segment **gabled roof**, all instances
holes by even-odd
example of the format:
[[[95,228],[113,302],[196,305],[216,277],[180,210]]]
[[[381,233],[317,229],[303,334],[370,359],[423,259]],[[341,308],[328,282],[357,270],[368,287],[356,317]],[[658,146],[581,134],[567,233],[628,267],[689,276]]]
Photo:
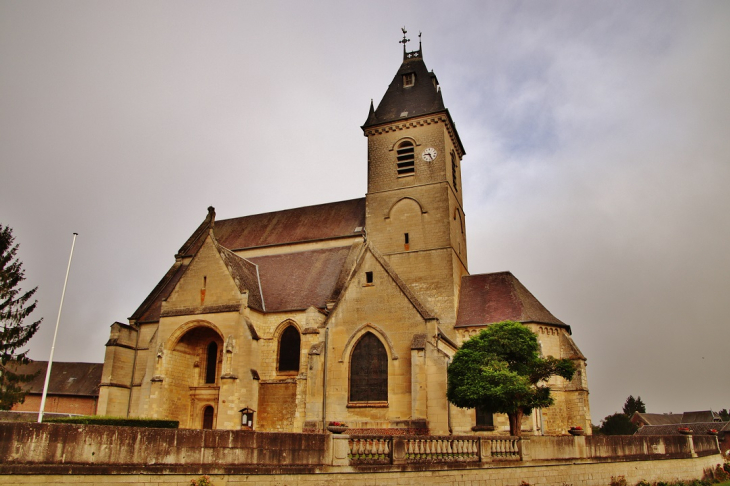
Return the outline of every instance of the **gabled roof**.
[[[263,311],[266,309],[260,280],[258,267],[250,261],[240,257],[226,248],[224,248],[213,239],[220,256],[225,264],[239,291],[240,292],[248,291],[248,306],[259,311]]]
[[[365,224],[365,198],[350,200],[304,207],[216,221],[214,223],[214,234],[220,245],[233,251],[249,248],[328,239],[361,235]],[[209,210],[209,215],[178,252],[179,256],[192,256],[200,246],[213,219],[210,214],[211,208]]]
[[[484,326],[506,320],[511,320],[524,323],[541,323],[565,327],[570,333],[570,328],[554,316],[509,272],[473,275],[462,277],[458,314],[455,327]]]
[[[307,309],[312,306],[319,308],[324,308],[327,301],[330,297],[349,254],[351,250],[350,246],[249,258],[251,262],[258,265],[261,284],[266,305],[266,311],[270,312]]]
[[[48,394],[55,395],[98,397],[102,373],[103,363],[53,362],[48,388]],[[48,361],[34,361],[26,365],[18,365],[13,368],[19,372],[25,374],[32,374],[38,372],[35,378],[22,387],[31,394],[41,394],[43,391]]]
[[[129,319],[141,323],[158,321],[160,316],[162,303],[170,294],[177,284],[187,268],[188,264],[180,261],[176,261],[152,291],[132,315]]]

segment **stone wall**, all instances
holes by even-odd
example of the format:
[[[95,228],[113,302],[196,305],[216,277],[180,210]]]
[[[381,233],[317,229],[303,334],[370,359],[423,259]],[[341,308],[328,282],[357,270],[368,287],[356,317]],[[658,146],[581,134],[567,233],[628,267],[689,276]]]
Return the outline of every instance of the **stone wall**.
[[[642,480],[655,481],[700,479],[706,470],[722,463],[715,436],[673,437],[616,436],[612,437],[544,437],[499,439],[515,443],[513,448],[495,447],[492,439],[429,437],[426,442],[459,441],[458,458],[445,460],[441,449],[421,446],[418,456],[408,455],[415,449],[406,442],[425,442],[422,438],[390,437],[390,449],[378,446],[385,459],[376,464],[369,460],[355,461],[351,458],[354,437],[319,434],[296,434],[211,430],[181,430],[46,424],[0,423],[0,482],[16,484],[116,483],[123,484],[189,484],[190,480],[205,474],[211,475],[215,486],[235,484],[380,484],[456,484],[518,486],[524,481],[534,486],[570,484],[574,486],[609,485],[612,477],[624,476],[630,486]],[[374,443],[372,437],[360,439],[370,448]],[[434,458],[422,457],[430,452]]]

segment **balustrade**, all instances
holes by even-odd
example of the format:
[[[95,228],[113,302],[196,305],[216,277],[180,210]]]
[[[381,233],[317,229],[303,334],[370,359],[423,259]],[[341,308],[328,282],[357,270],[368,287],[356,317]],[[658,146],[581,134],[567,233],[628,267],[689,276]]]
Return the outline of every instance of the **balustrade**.
[[[372,464],[384,463],[388,464],[391,463],[392,443],[392,437],[372,437],[351,438],[348,442],[349,450],[348,457],[351,463],[374,463]]]

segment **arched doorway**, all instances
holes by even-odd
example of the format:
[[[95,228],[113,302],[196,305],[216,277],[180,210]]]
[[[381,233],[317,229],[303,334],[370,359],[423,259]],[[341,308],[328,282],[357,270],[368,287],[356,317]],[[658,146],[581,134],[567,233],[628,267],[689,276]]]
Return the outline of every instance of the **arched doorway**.
[[[205,407],[204,406],[203,415],[202,428],[208,430],[213,429],[214,421],[214,408],[209,405]]]

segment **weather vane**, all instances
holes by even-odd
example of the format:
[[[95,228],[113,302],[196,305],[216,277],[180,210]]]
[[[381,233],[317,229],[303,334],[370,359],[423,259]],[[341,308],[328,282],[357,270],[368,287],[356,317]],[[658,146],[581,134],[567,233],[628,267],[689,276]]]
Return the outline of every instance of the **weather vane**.
[[[403,33],[403,39],[398,43],[402,43],[405,50],[406,43],[410,41],[411,40],[406,38],[407,31],[405,27],[402,27],[401,29]],[[419,36],[420,38],[420,33]]]

